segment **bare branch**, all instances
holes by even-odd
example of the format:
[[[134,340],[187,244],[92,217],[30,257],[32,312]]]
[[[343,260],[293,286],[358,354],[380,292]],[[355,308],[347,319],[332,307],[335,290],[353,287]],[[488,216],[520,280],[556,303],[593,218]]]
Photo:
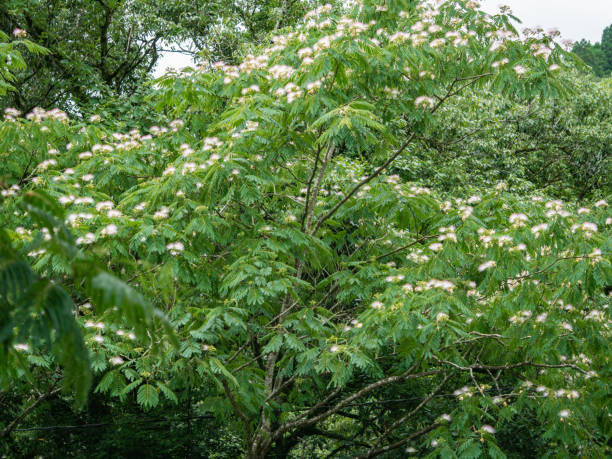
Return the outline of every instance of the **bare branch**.
[[[379,256],[374,259],[377,261],[388,256],[390,256],[401,251],[423,242],[430,239],[438,237],[438,235],[428,235],[414,241],[413,242],[393,250],[389,252]]]
[[[308,208],[306,210],[306,224],[304,228],[305,232],[309,232],[312,224],[312,220],[314,212],[315,205],[321,185],[326,168],[332,156],[335,149],[334,145],[328,147],[320,168],[318,172],[317,178],[313,190],[311,199],[308,204]],[[316,231],[317,226],[312,233],[313,235]]]
[[[248,417],[244,412],[238,405],[234,397],[229,388],[226,381],[221,381],[225,392],[234,410],[239,417],[243,420],[247,434],[247,438],[250,438],[251,432],[250,421]]]
[[[369,454],[375,451],[376,446],[387,436],[394,430],[405,422],[419,411],[431,401],[442,389],[444,385],[448,380],[450,378],[450,374],[447,374],[439,385],[424,399],[412,410],[404,416],[396,421],[389,427],[385,431],[375,442],[373,446],[368,453]]]
[[[44,401],[59,393],[61,390],[61,388],[57,388],[47,393],[42,395],[37,399],[29,406],[23,410],[17,418],[16,418],[4,428],[0,434],[0,438],[8,436],[27,415],[39,405]]]
[[[442,369],[426,371],[418,373],[412,373],[420,363],[419,362],[400,375],[391,376],[377,381],[368,385],[339,402],[333,407],[322,413],[311,418],[297,419],[286,423],[280,427],[274,434],[274,438],[279,438],[281,434],[288,430],[306,425],[312,425],[334,414],[349,404],[353,401],[362,397],[376,389],[386,386],[390,384],[410,379],[415,379],[429,376],[441,373]]]
[[[378,449],[369,452],[364,455],[358,456],[354,459],[365,459],[374,457],[387,452],[398,448],[404,445],[410,441],[429,432],[437,428],[442,425],[439,423],[435,423],[419,431],[415,432],[407,437],[401,440]]]
[[[314,165],[312,171],[312,172],[307,184],[307,189],[305,209],[302,218],[301,225],[302,231],[304,231],[306,218],[308,213],[307,209],[310,207],[309,202],[310,202],[311,190],[312,183],[316,174],[318,164],[320,157],[321,148],[320,144],[317,148]]]
[[[491,365],[477,364],[466,367],[449,361],[440,359],[434,356],[437,361],[444,364],[449,365],[462,371],[472,372],[474,370],[499,370],[503,371],[518,368],[529,366],[540,368],[571,368],[584,374],[588,373],[586,371],[574,364],[546,364],[527,361],[512,364],[500,365]]]

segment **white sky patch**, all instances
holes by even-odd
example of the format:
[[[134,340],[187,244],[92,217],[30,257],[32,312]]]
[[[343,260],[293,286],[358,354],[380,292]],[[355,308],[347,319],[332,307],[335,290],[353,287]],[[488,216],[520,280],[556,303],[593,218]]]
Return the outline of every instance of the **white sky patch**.
[[[574,41],[578,41],[584,38],[592,42],[599,42],[604,28],[612,24],[612,0],[583,0],[579,1],[571,0],[481,0],[482,6],[487,13],[497,13],[500,5],[509,5],[514,15],[522,21],[518,26],[519,31],[526,27],[532,28],[540,26],[546,30],[557,28],[562,33],[562,39],[570,39]]]
[[[499,6],[504,4],[510,6],[514,15],[523,22],[517,25],[519,31],[526,27],[532,28],[540,26],[545,30],[560,29],[563,39],[570,39],[576,41],[586,39],[593,43],[601,40],[601,36],[604,28],[612,24],[612,0],[582,0],[578,2],[574,0],[481,0],[482,7],[486,12],[494,14],[499,11]],[[193,66],[194,63],[191,56],[186,54],[165,52],[161,56],[154,71],[154,76],[159,77],[165,74],[167,68],[173,68],[179,70],[187,66]]]
[[[168,68],[172,68],[176,70],[179,70],[185,67],[191,66],[195,65],[191,55],[175,52],[163,52],[155,67],[154,72],[154,77],[157,78],[163,76],[166,72]]]

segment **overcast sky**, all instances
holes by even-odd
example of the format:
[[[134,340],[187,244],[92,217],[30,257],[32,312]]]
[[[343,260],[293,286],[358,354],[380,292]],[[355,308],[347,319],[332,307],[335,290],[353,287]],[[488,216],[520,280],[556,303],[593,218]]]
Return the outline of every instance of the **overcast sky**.
[[[521,27],[530,27],[541,26],[546,30],[557,27],[562,33],[562,38],[577,41],[584,38],[592,42],[600,41],[603,29],[612,23],[612,0],[480,0],[484,10],[490,13],[497,13],[499,4],[505,4],[511,7],[515,16],[522,20]]]
[[[523,21],[519,26],[519,31],[524,27],[532,27],[540,26],[547,30],[554,28],[560,29],[563,39],[570,39],[576,41],[584,38],[592,42],[600,41],[603,29],[612,23],[612,0],[480,0],[484,10],[490,13],[498,12],[500,4],[505,4],[511,7],[513,14]],[[167,67],[181,68],[192,64],[190,57],[175,53],[165,53],[158,63],[155,72],[155,76],[161,76]]]

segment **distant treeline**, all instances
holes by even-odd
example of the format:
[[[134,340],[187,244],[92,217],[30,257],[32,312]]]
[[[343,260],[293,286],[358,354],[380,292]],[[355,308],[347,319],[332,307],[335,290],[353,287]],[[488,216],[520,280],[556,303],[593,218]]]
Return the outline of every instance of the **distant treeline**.
[[[583,61],[590,66],[595,74],[599,77],[605,77],[612,74],[612,24],[603,30],[601,41],[593,44],[584,39],[575,43],[572,51],[582,58]]]

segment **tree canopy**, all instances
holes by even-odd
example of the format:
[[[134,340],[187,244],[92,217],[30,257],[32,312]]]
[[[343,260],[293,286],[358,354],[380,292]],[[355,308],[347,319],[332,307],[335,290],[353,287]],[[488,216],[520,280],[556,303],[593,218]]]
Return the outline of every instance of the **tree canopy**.
[[[129,98],[102,100],[89,117],[46,107],[22,114],[12,106],[0,123],[0,175],[2,191],[0,246],[0,384],[0,402],[8,407],[0,417],[6,454],[42,454],[33,431],[17,429],[27,418],[49,423],[54,412],[74,425],[116,426],[111,434],[94,433],[107,455],[130,456],[136,438],[149,456],[272,457],[604,457],[610,453],[611,423],[610,309],[612,218],[609,208],[612,123],[609,85],[580,77],[569,54],[550,36],[534,30],[519,36],[507,7],[494,16],[483,13],[475,0],[362,2],[316,5],[301,18],[297,4],[283,3],[276,22],[256,15],[249,20],[259,36],[243,48],[243,58],[170,73]],[[93,452],[91,440],[59,433],[50,435],[46,451]],[[104,78],[100,48],[86,52],[96,75],[83,89],[92,92]],[[147,435],[137,420],[170,426],[163,435]],[[26,44],[4,36],[7,54]],[[149,40],[152,21],[133,25]],[[120,65],[107,50],[107,69]],[[91,2],[82,8],[108,7],[111,3]],[[65,104],[78,103],[79,95],[70,93]],[[133,72],[124,83],[144,81]],[[141,2],[153,10],[167,4]],[[112,2],[131,8],[140,2]],[[278,30],[286,15],[291,25]]]
[[[580,57],[585,63],[591,67],[593,72],[599,77],[611,76],[612,72],[612,24],[603,30],[601,41],[593,44],[586,40],[581,40],[575,44],[572,51]]]
[[[232,2],[228,4],[222,1],[196,2],[169,0],[7,0],[0,5],[0,30],[24,30],[33,41],[49,50],[44,55],[27,53],[23,57],[29,69],[20,69],[14,83],[15,89],[0,107],[13,107],[27,113],[35,107],[49,108],[58,107],[76,115],[110,97],[135,94],[151,74],[162,52],[176,45],[191,45],[184,51],[195,53],[199,49],[206,58],[235,60],[241,47],[258,41],[269,31],[292,24],[304,10],[306,2],[296,1],[279,3],[275,1]]]

